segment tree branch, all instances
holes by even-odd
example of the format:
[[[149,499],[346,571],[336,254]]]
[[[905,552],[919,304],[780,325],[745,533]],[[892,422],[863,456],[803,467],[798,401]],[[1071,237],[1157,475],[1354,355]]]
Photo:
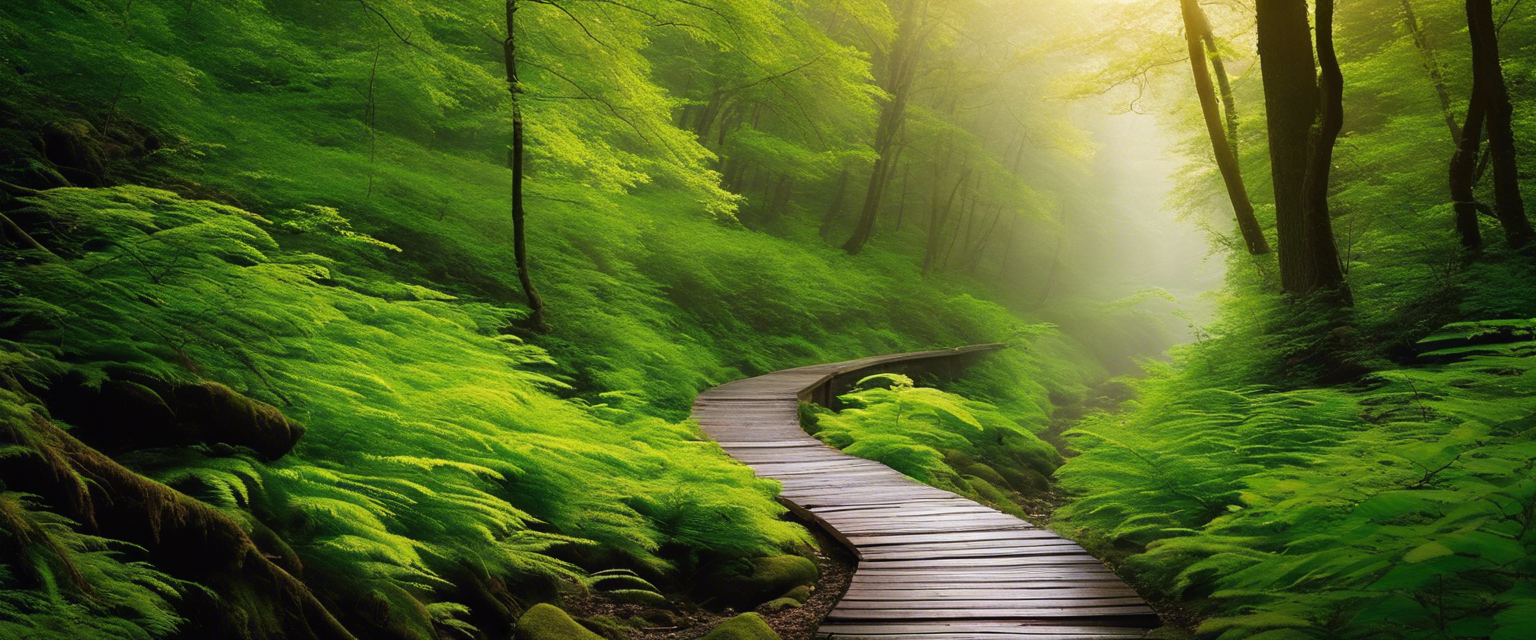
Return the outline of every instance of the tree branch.
[[[376,15],[388,28],[396,38],[404,44],[427,54],[426,50],[411,41],[408,33],[401,33],[383,12],[369,4],[367,0],[357,0],[365,11]]]

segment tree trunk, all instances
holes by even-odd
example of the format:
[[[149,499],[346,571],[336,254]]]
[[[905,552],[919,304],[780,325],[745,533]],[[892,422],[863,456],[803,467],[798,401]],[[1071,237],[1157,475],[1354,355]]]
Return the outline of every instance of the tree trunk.
[[[1334,150],[1343,126],[1343,78],[1334,44],[1333,32],[1335,0],[1316,0],[1316,32],[1317,54],[1321,69],[1319,87],[1318,126],[1311,131],[1308,165],[1304,181],[1305,202],[1303,212],[1306,235],[1303,244],[1305,266],[1300,285],[1300,293],[1335,292],[1341,302],[1348,304],[1351,298],[1340,261],[1332,228],[1329,204],[1329,189]]]
[[[873,235],[883,193],[894,168],[892,149],[894,140],[905,119],[905,112],[918,63],[929,31],[919,29],[917,18],[919,0],[907,0],[886,67],[885,91],[891,97],[883,106],[877,129],[874,148],[878,155],[874,165],[856,228],[842,247],[848,254],[857,254]]]
[[[1512,126],[1513,109],[1504,80],[1499,55],[1497,33],[1491,0],[1467,0],[1466,8],[1472,45],[1474,76],[1474,92],[1481,94],[1486,110],[1486,124],[1493,171],[1496,213],[1510,246],[1518,248],[1528,244],[1536,235],[1526,215],[1519,186],[1518,164]]]
[[[999,204],[993,215],[975,244],[969,251],[969,260],[966,273],[974,273],[979,267],[1000,220],[1004,205]]]
[[[1450,162],[1449,171],[1449,186],[1455,214],[1455,224],[1463,246],[1470,250],[1476,251],[1482,243],[1475,192],[1478,162],[1481,151],[1481,142],[1486,109],[1480,93],[1474,88],[1469,102],[1467,115],[1457,149]]]
[[[1197,0],[1181,0],[1188,46],[1195,84],[1216,161],[1222,175],[1237,220],[1238,226],[1250,254],[1259,255],[1270,252],[1269,244],[1257,219],[1241,173],[1241,169],[1223,124],[1221,112],[1206,60],[1206,37],[1211,31]],[[1214,37],[1209,40],[1214,45]]]
[[[822,238],[828,237],[835,223],[841,219],[845,196],[849,179],[849,170],[845,165],[839,177],[832,201],[823,219],[819,232]]]
[[[973,184],[971,190],[962,199],[959,211],[960,217],[956,219],[955,229],[943,254],[943,260],[939,269],[947,271],[962,233],[966,236],[968,243],[972,227],[974,227],[975,211],[980,198],[976,192],[977,185]],[[969,197],[969,206],[965,203]]]
[[[518,77],[516,53],[515,14],[518,9],[516,0],[506,0],[505,7],[507,36],[503,43],[505,70],[513,108],[512,148],[509,152],[509,164],[513,174],[512,195],[512,211],[515,261],[519,280],[531,312],[528,322],[529,327],[536,332],[545,332],[549,330],[545,317],[545,305],[531,278],[527,249],[524,198],[525,150],[525,129],[520,97],[522,92]]]
[[[1436,53],[1430,45],[1414,10],[1411,0],[1401,0],[1405,16],[1405,23],[1409,30],[1415,46],[1424,58],[1424,64],[1436,91],[1446,123],[1451,133],[1453,143],[1459,143],[1462,133],[1452,109],[1450,94]]]
[[[926,275],[934,266],[938,259],[943,235],[943,231],[947,224],[956,197],[969,177],[970,167],[965,167],[962,171],[946,201],[941,208],[936,197],[933,201],[931,218],[925,245],[924,263],[921,271]]]
[[[1003,241],[1003,252],[998,272],[997,279],[999,283],[1004,282],[1006,278],[1008,265],[1013,251],[1014,245],[1015,232],[1018,225],[1019,215],[1010,216],[1010,223],[1007,232]]]
[[[1201,10],[1203,32],[1202,35],[1218,85],[1226,121],[1228,143],[1234,157],[1239,157],[1238,144],[1239,125],[1234,94],[1223,58],[1208,19]]]
[[[1282,288],[1289,292],[1304,292],[1309,279],[1306,247],[1307,227],[1304,214],[1310,131],[1317,115],[1318,99],[1317,77],[1307,13],[1307,0],[1256,0],[1258,46],[1265,97],[1273,189],[1275,196],[1277,238]]]
[[[717,90],[711,93],[709,101],[702,109],[699,115],[695,130],[696,135],[702,144],[706,144],[713,127],[714,122],[724,105],[725,97],[722,91]]]

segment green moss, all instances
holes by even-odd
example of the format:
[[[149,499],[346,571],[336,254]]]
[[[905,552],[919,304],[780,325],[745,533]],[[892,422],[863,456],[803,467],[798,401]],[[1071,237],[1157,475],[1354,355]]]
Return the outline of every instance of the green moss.
[[[654,591],[639,589],[621,589],[605,592],[617,602],[651,606],[664,606],[667,601],[664,596]]]
[[[754,613],[744,613],[729,620],[714,629],[699,640],[779,640],[779,636],[773,630],[760,616]]]
[[[703,596],[722,606],[729,606],[744,610],[752,609],[797,587],[814,584],[818,577],[819,572],[814,562],[799,556],[786,555],[757,558],[744,562],[734,563],[714,573],[705,583]]]
[[[644,620],[637,618],[623,618],[605,615],[582,618],[578,621],[581,625],[603,637],[607,640],[624,640],[629,638],[634,629],[648,625]]]
[[[802,604],[808,601],[814,592],[814,587],[809,585],[801,585],[785,593],[782,597],[792,599]]]
[[[770,601],[759,606],[758,610],[769,614],[776,613],[785,609],[799,608],[804,603],[792,598],[784,597]]]
[[[517,622],[517,632],[519,640],[604,640],[602,637],[580,625],[561,609],[549,604],[538,604],[528,610]]]
[[[980,478],[997,487],[1006,487],[1011,485],[998,471],[987,465],[982,463],[974,463],[961,468],[956,469],[960,474],[974,476]]]
[[[798,586],[814,584],[820,574],[814,562],[803,557],[791,555],[756,558],[752,562],[754,569],[750,576],[745,581],[749,589],[759,598],[764,594],[781,594]]]

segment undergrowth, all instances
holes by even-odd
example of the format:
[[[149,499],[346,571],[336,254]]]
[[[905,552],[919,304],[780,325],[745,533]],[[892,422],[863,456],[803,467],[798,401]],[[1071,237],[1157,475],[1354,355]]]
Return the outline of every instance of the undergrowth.
[[[1044,422],[1022,423],[995,406],[941,390],[916,386],[911,378],[897,374],[881,374],[861,379],[856,390],[839,398],[845,407],[834,413],[809,404],[803,407],[803,424],[818,439],[849,454],[880,462],[918,481],[984,503],[1021,517],[1026,515],[1021,501],[1048,489],[1048,478],[1062,462],[1055,448],[1038,437],[1036,431],[1044,428]]]
[[[138,187],[52,190],[16,215],[67,230],[49,238],[63,259],[40,259],[2,273],[5,376],[42,385],[70,377],[95,387],[108,380],[191,382],[209,376],[276,406],[309,429],[293,454],[268,464],[241,450],[218,446],[132,452],[123,459],[142,472],[224,510],[280,531],[331,597],[360,600],[405,586],[429,603],[453,586],[443,577],[467,565],[519,582],[575,577],[583,567],[628,566],[674,580],[707,559],[771,555],[807,542],[803,530],[780,519],[773,486],[723,457],[689,425],[555,397],[562,384],[529,369],[549,361],[543,351],[496,332],[512,312],[482,303],[460,303],[428,289],[353,279],[320,254],[282,250],[267,232],[273,224],[249,212]]]
[[[1256,385],[1225,387],[1212,385],[1202,369],[1157,367],[1121,413],[1094,414],[1066,435],[1080,453],[1058,472],[1063,488],[1079,496],[1057,514],[1057,526],[1114,559],[1138,588],[1161,600],[1183,602],[1209,618],[1199,627],[1202,636],[1224,638],[1525,638],[1536,621],[1536,479],[1536,421],[1536,346],[1525,340],[1429,353],[1423,357],[1453,362],[1379,371],[1350,386],[1288,390]]]

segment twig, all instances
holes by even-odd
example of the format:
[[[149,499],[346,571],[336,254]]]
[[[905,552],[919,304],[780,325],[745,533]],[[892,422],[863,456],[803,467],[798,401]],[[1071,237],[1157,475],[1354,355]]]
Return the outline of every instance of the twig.
[[[406,45],[426,53],[427,51],[410,40],[410,34],[400,32],[384,13],[371,5],[365,0],[358,0],[360,4],[365,10],[377,16],[388,28],[399,41]]]
[[[17,240],[30,249],[41,251],[54,258],[59,260],[58,256],[39,243],[25,231],[17,225],[7,216],[0,212],[0,227],[3,227],[6,236],[15,236]]]

